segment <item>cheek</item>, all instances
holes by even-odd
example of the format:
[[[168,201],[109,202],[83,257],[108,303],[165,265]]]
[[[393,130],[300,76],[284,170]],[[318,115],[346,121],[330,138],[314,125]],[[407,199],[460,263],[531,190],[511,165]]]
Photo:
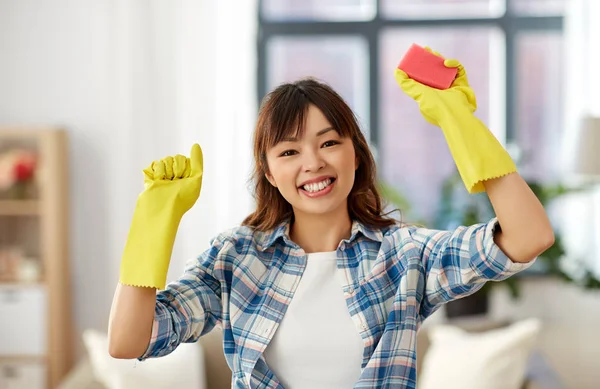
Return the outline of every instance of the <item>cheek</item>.
[[[353,174],[353,173],[356,169],[357,165],[357,161],[356,156],[353,150],[354,149],[350,149],[341,156],[339,164],[340,168],[344,171],[345,174]]]
[[[279,163],[271,163],[270,166],[270,171],[272,179],[279,189],[285,191],[291,185],[295,186],[294,177],[290,168],[289,164]]]

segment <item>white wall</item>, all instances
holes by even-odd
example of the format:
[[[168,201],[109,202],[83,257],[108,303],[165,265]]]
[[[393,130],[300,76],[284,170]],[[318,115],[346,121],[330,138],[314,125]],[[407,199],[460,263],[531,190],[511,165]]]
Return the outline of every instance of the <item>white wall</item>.
[[[212,1],[180,0],[174,5],[163,1],[137,0],[126,1],[114,0],[83,2],[76,0],[0,0],[0,125],[59,125],[65,127],[70,134],[71,192],[71,265],[76,329],[93,328],[105,330],[113,291],[117,281],[120,259],[137,196],[142,188],[142,171],[152,160],[177,153],[188,155],[192,143],[197,142],[203,147],[205,162],[204,184],[199,202],[183,219],[177,239],[169,280],[179,275],[186,260],[207,248],[209,239],[218,232],[235,224],[250,210],[250,197],[245,189],[250,153],[249,141],[254,119],[254,39],[252,25],[243,25],[254,18],[253,1],[246,2],[237,16],[224,13],[225,6]],[[235,36],[232,24],[248,30],[244,36]],[[233,72],[241,60],[246,67]]]
[[[113,264],[118,255],[117,243],[126,223],[126,203],[133,200],[130,195],[119,201],[120,189],[129,175],[124,167],[129,165],[125,148],[128,141],[127,132],[118,132],[115,123],[115,86],[111,4],[107,2],[90,2],[84,4],[75,0],[59,0],[45,2],[27,1],[0,1],[0,113],[0,123],[26,125],[59,125],[67,127],[70,133],[71,189],[71,223],[72,277],[77,328],[105,326],[111,290],[114,283]]]

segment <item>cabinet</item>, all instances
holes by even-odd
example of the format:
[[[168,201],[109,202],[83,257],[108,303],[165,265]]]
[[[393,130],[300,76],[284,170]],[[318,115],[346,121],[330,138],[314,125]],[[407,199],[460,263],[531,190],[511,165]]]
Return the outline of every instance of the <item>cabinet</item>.
[[[74,333],[72,323],[68,239],[69,214],[68,209],[68,152],[67,135],[64,130],[52,128],[0,128],[0,389],[54,389],[72,366]]]

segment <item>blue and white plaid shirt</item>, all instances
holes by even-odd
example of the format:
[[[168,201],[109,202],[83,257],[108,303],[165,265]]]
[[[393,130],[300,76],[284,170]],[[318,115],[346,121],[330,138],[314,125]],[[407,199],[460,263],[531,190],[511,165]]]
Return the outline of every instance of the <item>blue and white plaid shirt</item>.
[[[459,228],[453,231],[440,231],[396,225],[383,229],[371,229],[358,222],[353,223],[351,237],[338,245],[338,269],[343,275],[343,290],[349,312],[364,343],[364,349],[361,375],[353,388],[416,388],[416,335],[421,323],[444,303],[475,292],[488,280],[502,280],[530,266],[534,261],[526,264],[514,263],[494,244],[493,234],[498,220],[492,219],[489,223]],[[187,265],[184,275],[158,294],[151,340],[148,349],[139,359],[162,356],[171,352],[182,342],[194,342],[218,325],[223,327],[225,357],[233,373],[232,388],[284,388],[266,363],[263,354],[279,325],[299,283],[306,265],[306,256],[303,250],[289,238],[289,222],[285,222],[268,232],[259,232],[247,227],[238,227],[216,237],[208,250]]]

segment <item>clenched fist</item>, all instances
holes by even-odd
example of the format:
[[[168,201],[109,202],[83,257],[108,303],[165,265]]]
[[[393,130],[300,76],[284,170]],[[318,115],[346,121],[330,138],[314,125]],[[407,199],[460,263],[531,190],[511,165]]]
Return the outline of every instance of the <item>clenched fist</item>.
[[[171,206],[177,209],[178,213],[182,216],[194,205],[200,195],[203,173],[203,156],[201,148],[198,144],[193,144],[190,154],[190,158],[180,155],[170,156],[154,162],[144,170],[144,183],[145,189],[141,196],[151,197],[151,201],[156,203],[157,206]]]

